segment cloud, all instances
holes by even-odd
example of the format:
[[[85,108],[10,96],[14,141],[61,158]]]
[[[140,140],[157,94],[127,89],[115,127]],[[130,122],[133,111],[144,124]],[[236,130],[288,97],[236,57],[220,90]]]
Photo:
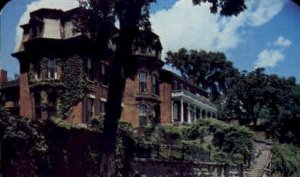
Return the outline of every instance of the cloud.
[[[210,11],[210,6],[208,3],[204,3],[200,6],[193,6],[192,1],[190,0],[177,0],[175,4],[168,10],[164,9],[151,14],[150,20],[152,23],[154,31],[160,36],[164,49],[164,53],[168,50],[176,50],[182,47],[193,49],[218,50],[225,51],[229,49],[236,48],[242,41],[242,34],[240,33],[246,26],[259,26],[266,23],[279,13],[283,6],[284,1],[280,0],[259,0],[248,0],[247,3],[248,9],[236,17],[234,16],[230,18],[211,14]],[[19,25],[29,22],[29,12],[43,7],[67,10],[78,6],[78,0],[37,0],[28,5],[19,22]],[[20,41],[22,34],[22,30],[18,26],[15,42],[16,40],[16,48],[19,47]]]
[[[165,9],[158,11],[151,15],[150,19],[154,32],[160,36],[165,52],[169,50],[177,50],[182,47],[190,49],[219,50],[224,51],[235,48],[243,41],[243,33],[246,27],[253,27],[260,26],[271,20],[274,16],[280,12],[285,2],[281,0],[262,0],[252,0],[246,1],[247,3],[248,9],[237,16],[229,17],[223,17],[219,15],[214,15],[210,13],[210,4],[206,3],[202,3],[201,6],[193,6],[193,5],[191,0],[179,0],[168,10]]]
[[[274,41],[274,45],[281,47],[285,47],[283,48],[288,47],[293,43],[291,41],[286,38],[282,37],[284,36],[279,36],[275,42]]]
[[[51,8],[56,9],[69,10],[71,9],[79,6],[78,0],[37,0],[27,5],[26,10],[22,15],[19,21],[16,31],[17,31],[16,34],[15,42],[16,46],[15,45],[15,50],[17,50],[20,44],[21,38],[22,38],[23,30],[19,27],[20,25],[28,23],[30,17],[29,15],[31,11],[37,10],[41,8]]]
[[[256,0],[255,0],[249,3],[252,5],[250,6],[251,10],[249,11],[252,11],[250,15],[250,25],[255,26],[260,26],[265,23],[267,22],[280,12],[284,5],[284,0],[259,0],[259,2]]]
[[[291,41],[286,38],[282,36],[278,36],[276,40],[272,43],[271,48],[269,45],[269,48],[263,50],[258,54],[258,58],[256,62],[254,64],[254,68],[263,67],[275,67],[278,63],[279,62],[283,60],[285,56],[283,52],[285,48],[289,47],[292,43]]]
[[[258,56],[258,60],[255,63],[255,68],[262,67],[274,67],[278,64],[277,63],[283,60],[285,56],[284,56],[282,52],[278,50],[266,49],[262,51],[261,51]]]

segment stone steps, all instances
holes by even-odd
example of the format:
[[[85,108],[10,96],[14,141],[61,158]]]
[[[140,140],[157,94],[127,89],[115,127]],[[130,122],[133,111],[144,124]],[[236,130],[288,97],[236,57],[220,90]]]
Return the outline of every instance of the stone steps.
[[[270,153],[271,146],[269,145],[258,143],[256,143],[255,146],[255,148],[258,153],[258,154],[254,162],[248,170],[247,169],[246,177],[261,177],[264,171],[264,169],[269,162],[269,159],[271,152]]]

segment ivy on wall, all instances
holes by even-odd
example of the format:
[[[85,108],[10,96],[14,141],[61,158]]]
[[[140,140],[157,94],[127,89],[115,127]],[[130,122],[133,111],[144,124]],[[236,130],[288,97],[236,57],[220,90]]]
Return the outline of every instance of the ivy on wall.
[[[40,75],[41,79],[45,79],[48,78],[48,64],[49,58],[43,57],[41,60],[40,64],[41,68],[41,72]]]
[[[63,71],[62,75],[61,80],[65,87],[65,90],[61,91],[59,94],[60,100],[59,104],[61,105],[60,108],[60,113],[61,111],[63,117],[65,118],[70,112],[71,107],[76,104],[79,100],[83,98],[86,93],[87,93],[89,88],[89,84],[87,80],[87,77],[85,72],[83,59],[77,55],[76,55],[65,60],[63,66]]]
[[[28,72],[29,78],[31,82],[35,80],[35,72],[34,68],[33,63],[30,63],[29,68],[29,74]]]

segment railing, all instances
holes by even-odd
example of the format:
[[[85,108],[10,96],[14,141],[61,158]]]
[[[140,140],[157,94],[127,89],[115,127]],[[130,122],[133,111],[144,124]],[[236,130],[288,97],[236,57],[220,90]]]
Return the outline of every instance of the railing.
[[[203,150],[198,147],[193,147],[184,145],[178,146],[170,145],[150,144],[138,144],[135,151],[135,157],[140,158],[158,159],[169,160],[189,161],[196,162],[211,162],[210,155],[210,153]]]
[[[209,99],[203,97],[192,93],[186,90],[182,89],[178,90],[174,90],[173,89],[172,94],[176,95],[177,94],[181,94],[186,96],[190,98],[191,99],[195,99],[200,102],[213,108],[213,109],[217,109],[215,105],[209,101]]]

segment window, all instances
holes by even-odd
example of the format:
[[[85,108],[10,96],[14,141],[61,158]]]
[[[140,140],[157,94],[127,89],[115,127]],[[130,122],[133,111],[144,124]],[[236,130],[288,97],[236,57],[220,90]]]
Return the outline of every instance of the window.
[[[154,106],[153,109],[153,122],[152,122],[154,125],[160,123],[160,105],[158,104]]]
[[[183,84],[181,82],[180,87],[180,89],[183,90],[184,88],[183,89]]]
[[[35,79],[38,80],[41,78],[41,71],[40,62],[36,62],[34,65],[35,73]]]
[[[147,91],[147,74],[144,72],[140,72],[139,75],[139,89],[141,90],[138,90],[142,93],[148,92]]]
[[[177,81],[174,81],[173,86],[173,90],[177,90],[178,88]]]
[[[179,121],[178,114],[178,104],[174,103],[173,104],[173,120],[175,121]]]
[[[56,115],[56,111],[57,99],[57,94],[55,92],[51,91],[52,92],[48,92],[48,104],[49,102],[48,107],[48,113],[49,117],[52,117]]]
[[[106,102],[102,101],[100,101],[100,112],[101,114],[105,114],[106,112]]]
[[[152,78],[152,93],[156,95],[160,94],[159,93],[159,88],[158,79],[157,75],[153,75]]]
[[[108,86],[109,82],[108,67],[108,66],[103,63],[101,65],[101,79],[102,85],[107,86]]]
[[[93,81],[94,81],[94,72],[95,74],[94,65],[94,61],[93,60],[89,58],[87,61],[87,72],[88,80]]]
[[[94,116],[94,99],[89,97],[87,99],[87,103],[86,107],[87,105],[86,114],[86,123],[90,123],[90,119]]]
[[[49,59],[48,66],[49,71],[48,72],[48,78],[51,79],[55,79],[57,78],[56,67],[56,60],[54,58],[50,58],[52,59]]]
[[[34,94],[35,109],[35,117],[36,119],[40,119],[41,117],[41,106],[40,108],[41,100],[41,96],[39,92],[38,92]]]
[[[147,106],[144,104],[140,104],[138,108],[139,110],[139,124],[140,126],[144,126],[147,125]]]
[[[147,54],[147,47],[142,47],[140,48],[141,50],[141,54]]]
[[[32,39],[38,37],[38,27],[34,26],[31,28],[32,35]]]

